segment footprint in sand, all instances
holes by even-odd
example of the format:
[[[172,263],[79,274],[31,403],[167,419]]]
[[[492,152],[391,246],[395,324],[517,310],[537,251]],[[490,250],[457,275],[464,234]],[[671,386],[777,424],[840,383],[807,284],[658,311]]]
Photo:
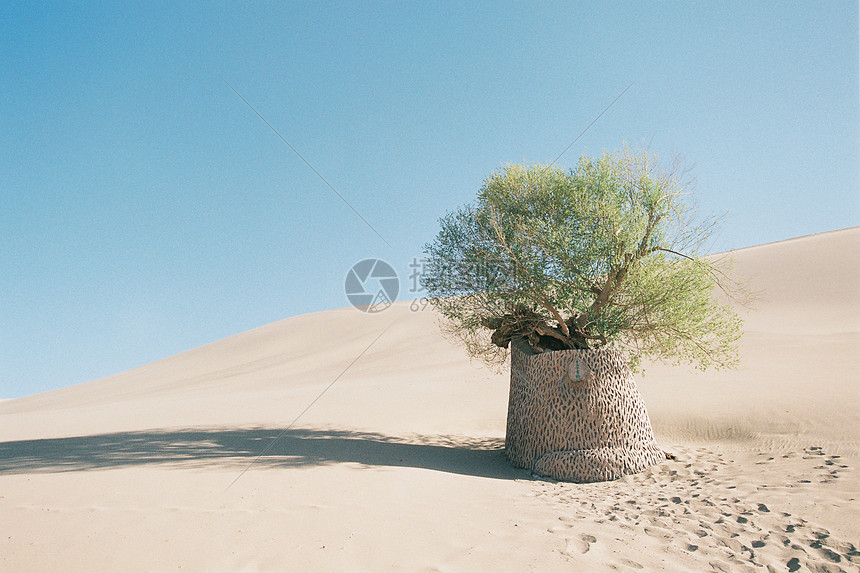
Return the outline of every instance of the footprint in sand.
[[[860,551],[851,543],[838,540],[830,540],[834,548],[838,551],[843,554],[846,560],[856,564],[860,564]]]
[[[565,550],[565,553],[572,555],[579,554],[584,554],[590,549],[590,545],[582,540],[577,538],[569,539]]]
[[[618,527],[648,536],[665,545],[672,554],[702,565],[699,569],[732,572],[755,571],[779,573],[808,570],[821,573],[857,571],[860,555],[853,544],[834,539],[827,530],[758,500],[743,487],[733,488],[721,476],[710,474],[705,462],[718,463],[712,470],[723,470],[724,462],[711,455],[695,456],[696,462],[692,467],[680,469],[681,464],[672,466],[680,471],[671,486],[648,487],[654,479],[663,480],[674,470],[660,466],[644,476],[640,474],[601,488],[594,487],[594,495],[584,496],[572,491],[552,491],[567,505],[568,515],[559,517],[561,523],[548,530],[561,535],[565,553],[572,557],[588,553],[597,539],[594,535],[575,533],[584,529],[583,519],[592,519],[596,523],[614,521]],[[808,471],[805,475],[787,475],[772,484],[789,483],[796,485],[800,478],[820,479],[841,468],[843,460],[819,450],[806,452],[810,459]],[[641,565],[616,555],[612,562],[616,569],[642,569]],[[767,463],[781,464],[779,456]],[[634,485],[636,493],[631,495],[630,483]],[[587,554],[590,559],[600,550]]]
[[[647,527],[647,526],[643,528],[643,532],[647,535],[658,539],[662,539],[671,540],[673,536],[672,532],[667,529],[662,528],[658,527]]]
[[[828,539],[830,535],[828,531],[824,529],[814,529],[810,532],[817,538],[812,540],[807,540],[807,545],[813,549],[817,550],[826,560],[835,563],[839,563],[842,561],[842,557],[839,553],[824,545],[830,543]]]
[[[591,544],[597,541],[596,537],[588,534],[583,534],[568,540],[566,551],[569,554],[584,554],[589,551]]]
[[[732,573],[732,567],[728,563],[717,561],[710,561],[709,564],[713,570],[723,573]]]
[[[572,525],[564,524],[566,525],[556,525],[551,527],[546,530],[550,533],[559,533],[566,532],[572,528]]]
[[[620,561],[621,564],[632,568],[639,569],[643,569],[644,567],[643,565],[634,561],[625,558],[621,558]]]

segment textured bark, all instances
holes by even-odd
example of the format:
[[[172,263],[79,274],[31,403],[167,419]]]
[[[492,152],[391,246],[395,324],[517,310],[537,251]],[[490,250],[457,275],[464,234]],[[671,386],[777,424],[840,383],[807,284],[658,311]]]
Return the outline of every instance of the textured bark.
[[[519,338],[512,341],[511,364],[511,378],[506,437],[506,455],[513,465],[529,469],[538,474],[565,481],[586,482],[612,480],[662,462],[667,458],[667,454],[657,446],[645,405],[629,369],[620,354],[608,349],[590,350],[574,350],[533,354]],[[567,374],[571,360],[582,360],[591,372],[587,379],[572,381]]]

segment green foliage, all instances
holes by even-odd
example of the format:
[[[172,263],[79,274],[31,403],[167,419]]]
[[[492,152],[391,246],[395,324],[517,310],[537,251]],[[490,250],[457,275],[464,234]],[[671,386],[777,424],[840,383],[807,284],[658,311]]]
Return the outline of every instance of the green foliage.
[[[510,165],[486,178],[474,204],[459,208],[443,217],[437,238],[425,247],[428,260],[421,282],[445,320],[445,331],[461,339],[470,355],[496,365],[504,362],[511,336],[525,336],[537,351],[571,348],[592,348],[610,344],[627,352],[631,365],[636,366],[642,358],[690,362],[699,368],[735,366],[742,321],[714,297],[715,286],[734,296],[743,294],[741,287],[727,278],[725,259],[701,256],[701,246],[715,228],[714,220],[695,222],[677,165],[667,171],[660,168],[656,158],[646,153],[634,154],[627,150],[597,158],[582,157],[576,167],[568,172],[548,165]]]

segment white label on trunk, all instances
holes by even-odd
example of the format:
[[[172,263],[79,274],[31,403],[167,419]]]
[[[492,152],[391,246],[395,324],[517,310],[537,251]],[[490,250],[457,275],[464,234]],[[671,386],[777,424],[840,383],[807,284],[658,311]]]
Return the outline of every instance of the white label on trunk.
[[[590,379],[591,371],[586,364],[585,361],[580,358],[574,358],[569,365],[568,370],[568,375],[571,381],[577,382]]]

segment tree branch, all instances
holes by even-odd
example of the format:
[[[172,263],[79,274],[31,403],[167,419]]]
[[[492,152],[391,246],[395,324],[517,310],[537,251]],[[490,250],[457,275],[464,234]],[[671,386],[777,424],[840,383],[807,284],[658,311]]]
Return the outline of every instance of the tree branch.
[[[724,284],[723,280],[731,282],[732,279],[714,265],[706,263],[697,258],[663,247],[653,247],[649,252],[661,251],[666,252],[703,265],[707,270],[713,279],[715,284],[727,295],[734,300],[739,300],[740,296],[730,291],[728,286]],[[743,292],[743,289],[736,290]]]
[[[496,219],[495,209],[491,208],[491,222],[499,243],[508,253],[521,270],[528,278],[534,287],[536,282],[528,272],[525,267],[509,247],[501,231],[501,229]],[[563,334],[568,337],[570,336],[569,330],[564,320],[559,312],[553,307],[542,293],[538,289],[537,293],[529,293],[533,299],[550,312],[558,323]]]

